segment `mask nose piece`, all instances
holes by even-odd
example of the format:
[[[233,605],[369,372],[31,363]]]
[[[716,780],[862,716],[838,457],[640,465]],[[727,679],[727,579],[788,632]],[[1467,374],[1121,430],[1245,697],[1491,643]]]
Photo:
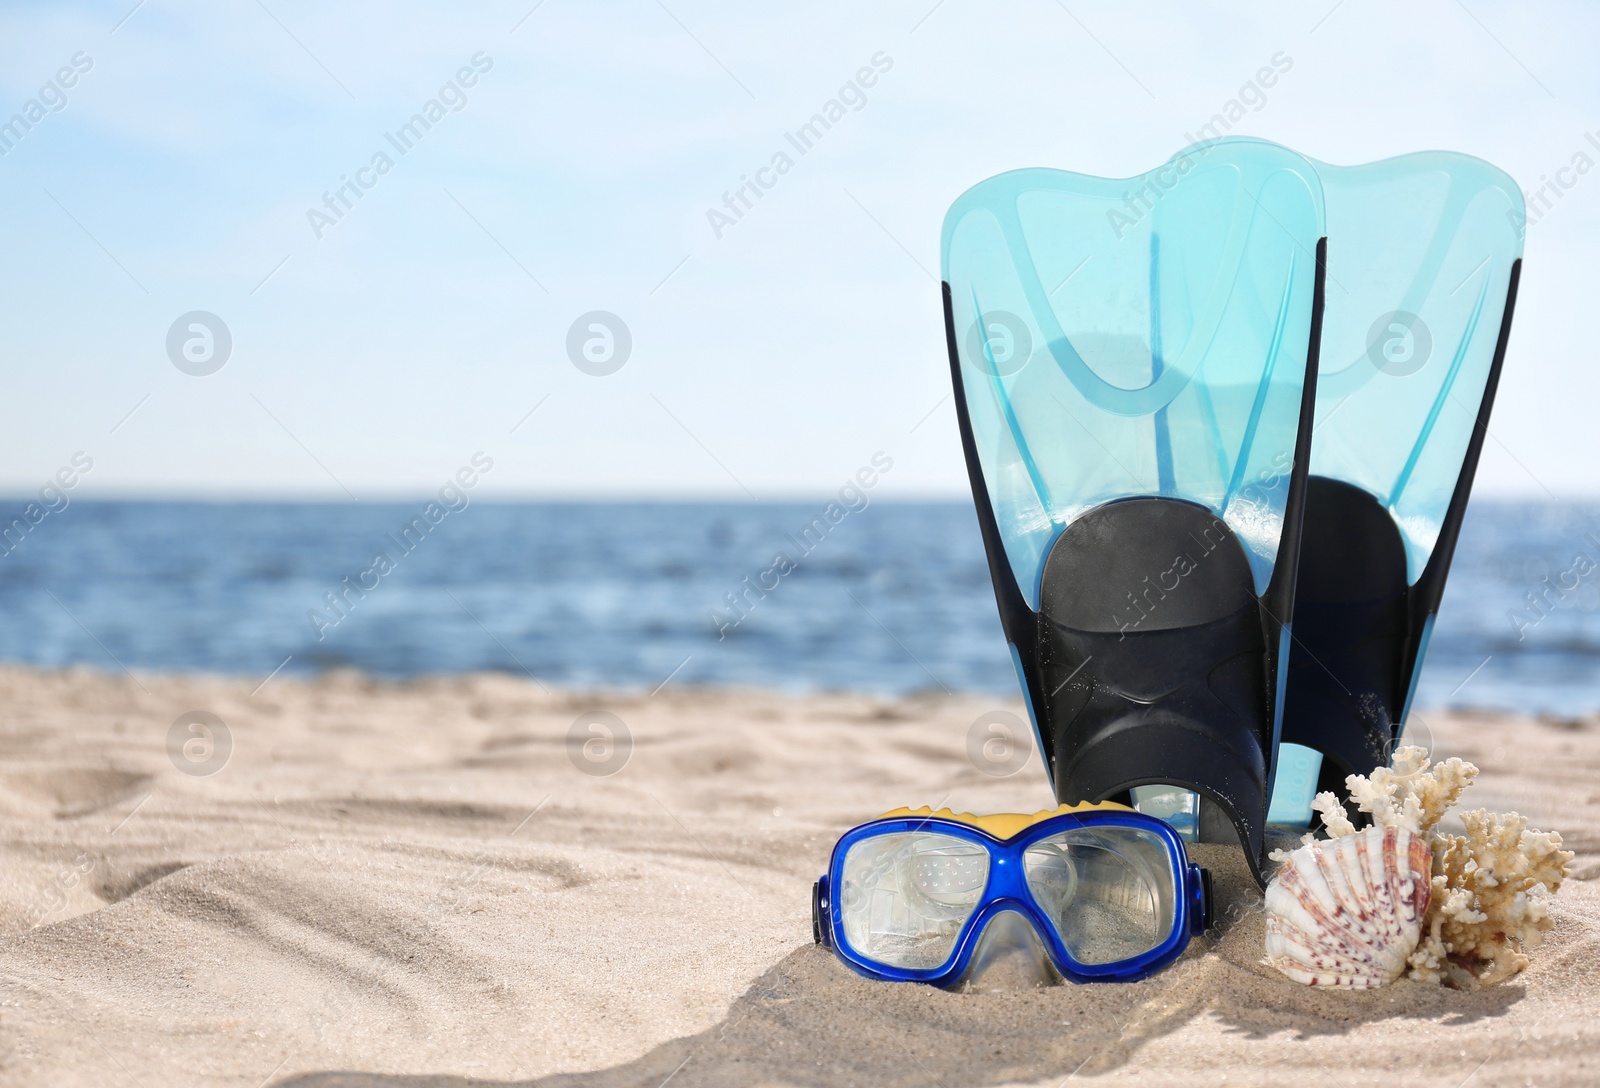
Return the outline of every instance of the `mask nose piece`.
[[[956,984],[958,988],[972,992],[1023,991],[1062,982],[1062,976],[1055,970],[1042,941],[1029,921],[1018,912],[1007,910],[990,919],[981,934],[969,965]]]

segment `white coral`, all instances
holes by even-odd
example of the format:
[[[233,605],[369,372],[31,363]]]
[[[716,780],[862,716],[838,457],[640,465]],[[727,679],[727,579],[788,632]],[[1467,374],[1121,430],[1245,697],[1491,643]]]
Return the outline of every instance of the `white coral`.
[[[1526,819],[1517,813],[1494,815],[1480,809],[1460,814],[1466,836],[1440,834],[1435,827],[1479,773],[1477,767],[1456,757],[1431,766],[1425,750],[1414,746],[1397,749],[1391,768],[1379,768],[1369,776],[1350,775],[1345,781],[1351,800],[1379,826],[1395,825],[1423,836],[1433,855],[1432,893],[1421,940],[1409,958],[1411,978],[1471,989],[1505,980],[1528,965],[1525,950],[1538,944],[1551,926],[1547,899],[1559,888],[1574,854],[1563,849],[1559,833],[1528,830]],[[1331,838],[1354,834],[1357,830],[1334,793],[1325,792],[1312,802]]]

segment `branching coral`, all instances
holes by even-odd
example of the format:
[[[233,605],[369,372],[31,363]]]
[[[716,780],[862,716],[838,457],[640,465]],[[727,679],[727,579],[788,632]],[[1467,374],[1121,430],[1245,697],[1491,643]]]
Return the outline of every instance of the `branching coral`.
[[[1436,765],[1430,765],[1425,748],[1410,746],[1397,749],[1390,768],[1378,768],[1369,776],[1352,775],[1345,779],[1350,799],[1361,811],[1371,814],[1373,823],[1379,826],[1400,826],[1414,833],[1430,834],[1442,816],[1457,803],[1461,795],[1479,773],[1475,766],[1456,757]],[[1356,830],[1347,817],[1343,806],[1333,792],[1317,794],[1312,806],[1321,816],[1330,836],[1335,837],[1351,834]]]
[[[1351,800],[1379,826],[1398,826],[1423,836],[1433,854],[1432,894],[1420,942],[1409,958],[1410,978],[1468,989],[1494,984],[1514,975],[1528,964],[1525,950],[1538,944],[1551,926],[1547,899],[1559,888],[1574,853],[1561,849],[1561,835],[1528,829],[1527,820],[1517,813],[1495,815],[1479,809],[1460,814],[1466,835],[1441,834],[1435,826],[1479,773],[1473,764],[1454,758],[1433,766],[1420,746],[1397,749],[1391,768],[1379,768],[1369,776],[1352,775],[1345,780]],[[1324,792],[1312,803],[1332,838],[1357,832],[1334,792]]]

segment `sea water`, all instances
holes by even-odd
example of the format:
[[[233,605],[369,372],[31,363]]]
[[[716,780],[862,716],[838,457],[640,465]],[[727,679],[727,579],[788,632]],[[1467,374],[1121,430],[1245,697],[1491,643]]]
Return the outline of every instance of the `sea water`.
[[[1002,637],[975,517],[969,502],[912,504],[877,501],[854,511],[826,504],[490,503],[445,510],[420,501],[381,504],[77,502],[0,541],[0,659],[46,666],[217,672],[253,679],[347,667],[388,678],[494,669],[554,685],[654,690],[666,684],[763,686],[790,691],[843,689],[895,694],[925,690],[1014,696],[1017,684]],[[1565,715],[1600,710],[1600,507],[1577,504],[1509,504],[1479,500],[1470,509],[1420,686],[1417,706],[1513,707]]]

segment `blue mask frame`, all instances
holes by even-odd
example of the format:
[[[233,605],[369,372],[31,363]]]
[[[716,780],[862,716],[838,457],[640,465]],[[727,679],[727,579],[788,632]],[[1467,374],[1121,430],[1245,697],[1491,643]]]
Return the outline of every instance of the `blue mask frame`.
[[[995,817],[957,816],[949,812],[887,816],[850,829],[834,847],[827,872],[813,887],[813,938],[859,974],[877,980],[950,986],[962,978],[990,921],[1005,911],[1015,911],[1032,926],[1058,973],[1074,983],[1138,981],[1166,967],[1184,952],[1191,936],[1203,934],[1211,924],[1211,885],[1209,872],[1189,862],[1182,840],[1167,823],[1119,805],[1084,805],[1073,811],[1042,813],[1010,837],[999,837],[977,822],[995,822]],[[1133,958],[1089,966],[1073,958],[1027,886],[1023,863],[1025,851],[1036,842],[1070,829],[1097,826],[1135,828],[1153,833],[1167,848],[1171,878],[1176,882],[1172,930],[1159,945]],[[933,969],[906,969],[878,962],[858,952],[846,938],[842,910],[830,891],[842,884],[845,859],[852,846],[868,838],[903,832],[932,832],[982,846],[990,857],[987,880],[977,907],[962,926],[947,962]]]

